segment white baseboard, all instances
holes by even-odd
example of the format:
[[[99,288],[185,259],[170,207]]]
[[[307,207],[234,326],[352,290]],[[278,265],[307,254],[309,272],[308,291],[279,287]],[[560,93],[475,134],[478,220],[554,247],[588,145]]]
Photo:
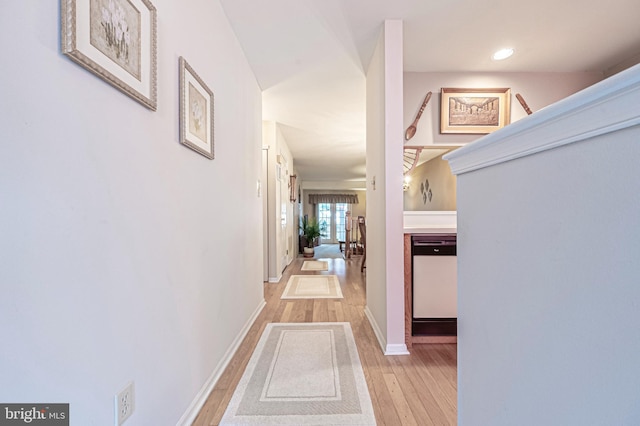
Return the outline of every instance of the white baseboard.
[[[282,277],[282,275],[278,276],[280,277],[269,277],[268,282],[271,283],[279,283]]]
[[[386,353],[386,345],[387,347],[386,339],[382,333],[375,319],[368,306],[365,306],[364,312],[372,327],[375,335],[377,339],[382,351]]]
[[[410,354],[407,348],[406,344],[388,344],[384,353],[384,355],[392,356],[395,355],[408,355]]]
[[[210,376],[187,410],[176,424],[176,426],[191,426],[205,403],[213,388],[230,362],[242,342],[248,333],[251,327],[266,304],[264,298],[257,308],[243,327],[238,335],[234,340],[231,345]]]
[[[406,345],[407,344],[387,344],[386,340],[383,335],[373,315],[367,305],[364,310],[365,314],[369,321],[373,329],[374,333],[383,352],[385,356],[400,355],[408,355],[410,354]]]

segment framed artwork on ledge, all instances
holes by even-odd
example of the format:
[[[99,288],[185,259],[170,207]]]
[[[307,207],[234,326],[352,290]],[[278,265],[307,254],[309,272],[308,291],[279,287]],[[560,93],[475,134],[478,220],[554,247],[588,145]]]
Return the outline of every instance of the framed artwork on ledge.
[[[210,159],[214,159],[214,94],[182,56],[179,60],[180,121],[180,143]]]
[[[91,72],[150,109],[155,111],[157,107],[157,20],[155,7],[147,0],[61,0],[61,45],[62,53]]]
[[[510,123],[510,88],[502,88],[473,89],[453,88],[442,88],[441,97],[441,126],[440,133],[463,134],[487,134],[499,129]]]

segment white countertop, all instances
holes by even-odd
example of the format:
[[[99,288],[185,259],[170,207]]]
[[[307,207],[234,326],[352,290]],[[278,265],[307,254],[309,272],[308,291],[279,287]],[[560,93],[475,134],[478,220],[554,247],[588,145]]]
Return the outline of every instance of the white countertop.
[[[405,211],[403,215],[403,228],[405,234],[435,234],[442,233],[457,234],[457,213],[454,211]]]
[[[439,234],[443,233],[452,234],[457,234],[457,227],[451,226],[444,226],[430,225],[432,226],[416,227],[404,227],[404,234]]]

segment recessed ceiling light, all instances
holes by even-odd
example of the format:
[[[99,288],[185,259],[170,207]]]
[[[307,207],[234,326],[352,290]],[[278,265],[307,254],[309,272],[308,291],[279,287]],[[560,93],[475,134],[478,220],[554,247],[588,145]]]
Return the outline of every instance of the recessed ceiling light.
[[[496,52],[492,55],[492,59],[495,60],[503,60],[508,58],[513,55],[515,49],[511,48],[505,48]]]

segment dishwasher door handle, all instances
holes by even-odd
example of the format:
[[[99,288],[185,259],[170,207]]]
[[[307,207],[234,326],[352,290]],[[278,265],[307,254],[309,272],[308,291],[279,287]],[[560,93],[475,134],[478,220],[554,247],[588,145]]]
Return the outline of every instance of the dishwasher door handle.
[[[412,245],[420,247],[429,246],[435,247],[444,246],[448,246],[457,245],[457,241],[414,241]]]
[[[446,255],[453,256],[457,255],[457,247],[455,244],[439,245],[429,245],[426,244],[422,245],[414,245],[412,248],[412,256],[441,256]]]

